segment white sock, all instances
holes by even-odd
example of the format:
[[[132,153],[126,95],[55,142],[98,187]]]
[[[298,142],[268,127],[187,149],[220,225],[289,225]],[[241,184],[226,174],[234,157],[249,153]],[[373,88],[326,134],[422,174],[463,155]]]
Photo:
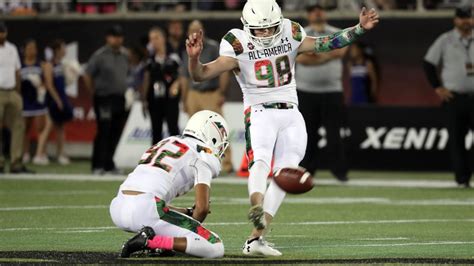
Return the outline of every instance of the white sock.
[[[273,217],[274,217],[285,197],[286,193],[272,180],[265,195],[263,207],[264,211],[265,212],[269,214]]]
[[[248,187],[249,195],[253,195],[252,194],[257,192],[262,194],[265,195],[266,188],[267,184],[267,178],[270,171],[270,167],[264,161],[260,160],[257,160],[253,165],[249,171],[250,173],[248,181]]]
[[[217,243],[213,244],[209,242],[205,239],[201,237],[197,237],[195,236],[186,236],[187,241],[187,245],[185,253],[193,256],[205,258],[219,258],[223,257],[224,253],[224,246],[222,242]]]

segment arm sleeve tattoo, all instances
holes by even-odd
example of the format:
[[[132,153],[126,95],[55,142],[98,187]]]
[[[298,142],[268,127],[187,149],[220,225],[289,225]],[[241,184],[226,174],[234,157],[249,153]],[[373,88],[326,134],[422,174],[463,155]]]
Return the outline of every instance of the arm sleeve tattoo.
[[[335,49],[342,48],[349,45],[359,38],[358,37],[362,35],[365,31],[358,23],[356,26],[344,29],[333,34],[327,36],[315,37],[314,52],[327,52]]]

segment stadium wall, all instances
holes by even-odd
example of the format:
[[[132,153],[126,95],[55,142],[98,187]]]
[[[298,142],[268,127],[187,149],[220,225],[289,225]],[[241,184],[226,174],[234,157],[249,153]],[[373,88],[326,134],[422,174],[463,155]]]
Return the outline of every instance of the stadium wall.
[[[442,171],[448,170],[450,165],[447,149],[449,136],[443,122],[444,114],[440,108],[432,107],[388,107],[361,106],[348,108],[345,125],[340,133],[344,139],[351,169],[388,170],[419,170]],[[115,161],[119,167],[131,168],[140,158],[144,150],[148,148],[151,142],[151,135],[150,122],[142,116],[141,103],[137,102],[132,109],[126,126],[115,155]],[[232,159],[235,169],[239,169],[245,150],[245,132],[243,120],[243,103],[226,103],[223,109],[230,128],[230,139],[232,150]],[[318,156],[319,168],[326,169],[330,159],[326,146],[327,142],[325,128],[320,128],[318,132],[318,145],[321,150]],[[473,144],[473,136],[470,132],[466,138],[466,147],[471,148]],[[180,125],[183,129],[188,117],[183,112],[180,117]]]
[[[452,28],[452,19],[444,17],[425,18],[391,18],[383,20],[378,28],[364,37],[363,41],[373,46],[381,67],[382,78],[381,83],[381,90],[378,100],[378,107],[362,108],[350,108],[348,112],[348,123],[351,127],[352,138],[348,138],[349,152],[354,168],[367,169],[395,169],[444,170],[448,169],[447,153],[443,149],[438,150],[434,149],[395,149],[390,144],[395,133],[395,143],[403,134],[414,134],[412,128],[419,130],[423,128],[441,130],[439,134],[443,135],[441,116],[433,113],[441,114],[438,100],[426,81],[421,66],[422,59],[430,44],[442,33]],[[35,38],[43,48],[50,40],[60,37],[69,42],[78,42],[79,60],[85,64],[90,55],[103,44],[105,30],[113,24],[120,24],[124,27],[126,46],[146,39],[147,31],[152,25],[166,27],[166,20],[137,19],[63,20],[44,19],[8,20],[9,40],[19,45],[27,38]],[[67,128],[67,136],[75,155],[90,157],[90,144],[95,134],[94,115],[91,109],[91,98],[83,88],[82,82],[79,82],[79,95],[72,100],[75,106],[75,120]],[[230,28],[241,27],[240,21],[234,19],[203,20],[208,36],[213,39],[219,40]],[[388,137],[388,148],[359,150],[367,131],[372,125],[376,131],[385,126],[386,131],[382,137]],[[232,78],[231,87],[228,91],[227,100],[231,102],[240,102],[242,97],[239,87]],[[331,24],[343,28],[357,23],[354,18],[332,20]],[[420,117],[411,121],[402,121],[402,117]],[[307,24],[303,20],[297,19],[303,25]],[[425,163],[419,162],[422,157]],[[322,160],[322,168],[326,163]],[[398,129],[403,126],[405,131]],[[427,119],[432,122],[426,124]],[[394,127],[394,132],[390,133]]]
[[[430,44],[442,33],[452,28],[452,18],[426,18],[390,18],[381,21],[379,27],[364,37],[363,41],[372,45],[380,62],[382,75],[381,90],[378,101],[380,105],[415,106],[433,106],[439,104],[438,100],[430,88],[424,77],[421,66],[422,59]],[[53,39],[60,37],[69,42],[77,41],[79,45],[79,59],[84,64],[93,52],[103,44],[105,30],[113,24],[121,24],[125,31],[125,43],[128,45],[142,41],[146,38],[148,29],[155,25],[166,27],[166,21],[145,19],[109,20],[78,20],[31,19],[27,20],[7,20],[10,30],[8,39],[19,45],[28,38],[35,38],[43,46]],[[206,29],[206,33],[210,38],[218,40],[231,28],[241,28],[241,22],[236,19],[203,20]],[[241,92],[234,81],[227,97],[229,101],[241,101]],[[331,24],[342,28],[356,24],[356,19],[338,19],[330,21]],[[305,21],[298,19],[302,25],[306,25]]]

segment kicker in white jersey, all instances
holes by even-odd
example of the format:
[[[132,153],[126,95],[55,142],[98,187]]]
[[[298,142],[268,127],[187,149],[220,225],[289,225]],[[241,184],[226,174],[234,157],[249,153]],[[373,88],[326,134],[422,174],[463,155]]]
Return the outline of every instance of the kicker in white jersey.
[[[244,106],[246,107],[267,102],[289,102],[298,104],[294,75],[295,71],[295,61],[299,47],[306,36],[304,29],[297,23],[284,18],[282,25],[282,31],[280,39],[276,41],[274,45],[268,48],[260,47],[249,39],[249,35],[244,31],[239,29],[231,29],[223,38],[220,45],[220,55],[236,58],[239,64],[239,69],[234,71],[237,80],[242,90],[244,98]]]

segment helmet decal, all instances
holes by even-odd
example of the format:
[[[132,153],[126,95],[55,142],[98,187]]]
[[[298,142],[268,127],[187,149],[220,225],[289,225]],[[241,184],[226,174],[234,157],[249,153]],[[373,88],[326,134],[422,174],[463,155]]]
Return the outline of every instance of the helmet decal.
[[[213,153],[211,149],[210,148],[199,145],[197,145],[197,151],[199,152],[204,151],[206,153],[211,154]]]
[[[224,127],[221,123],[216,121],[217,122],[213,122],[213,123],[217,128],[220,134],[222,139],[224,139],[228,135],[225,128]]]
[[[224,118],[217,113],[207,110],[203,110],[193,115],[189,120],[183,132],[183,135],[192,137],[200,140],[203,144],[203,146],[198,145],[198,150],[199,152],[203,151],[207,153],[211,153],[221,159],[225,151],[229,144],[228,138],[228,126]]]

